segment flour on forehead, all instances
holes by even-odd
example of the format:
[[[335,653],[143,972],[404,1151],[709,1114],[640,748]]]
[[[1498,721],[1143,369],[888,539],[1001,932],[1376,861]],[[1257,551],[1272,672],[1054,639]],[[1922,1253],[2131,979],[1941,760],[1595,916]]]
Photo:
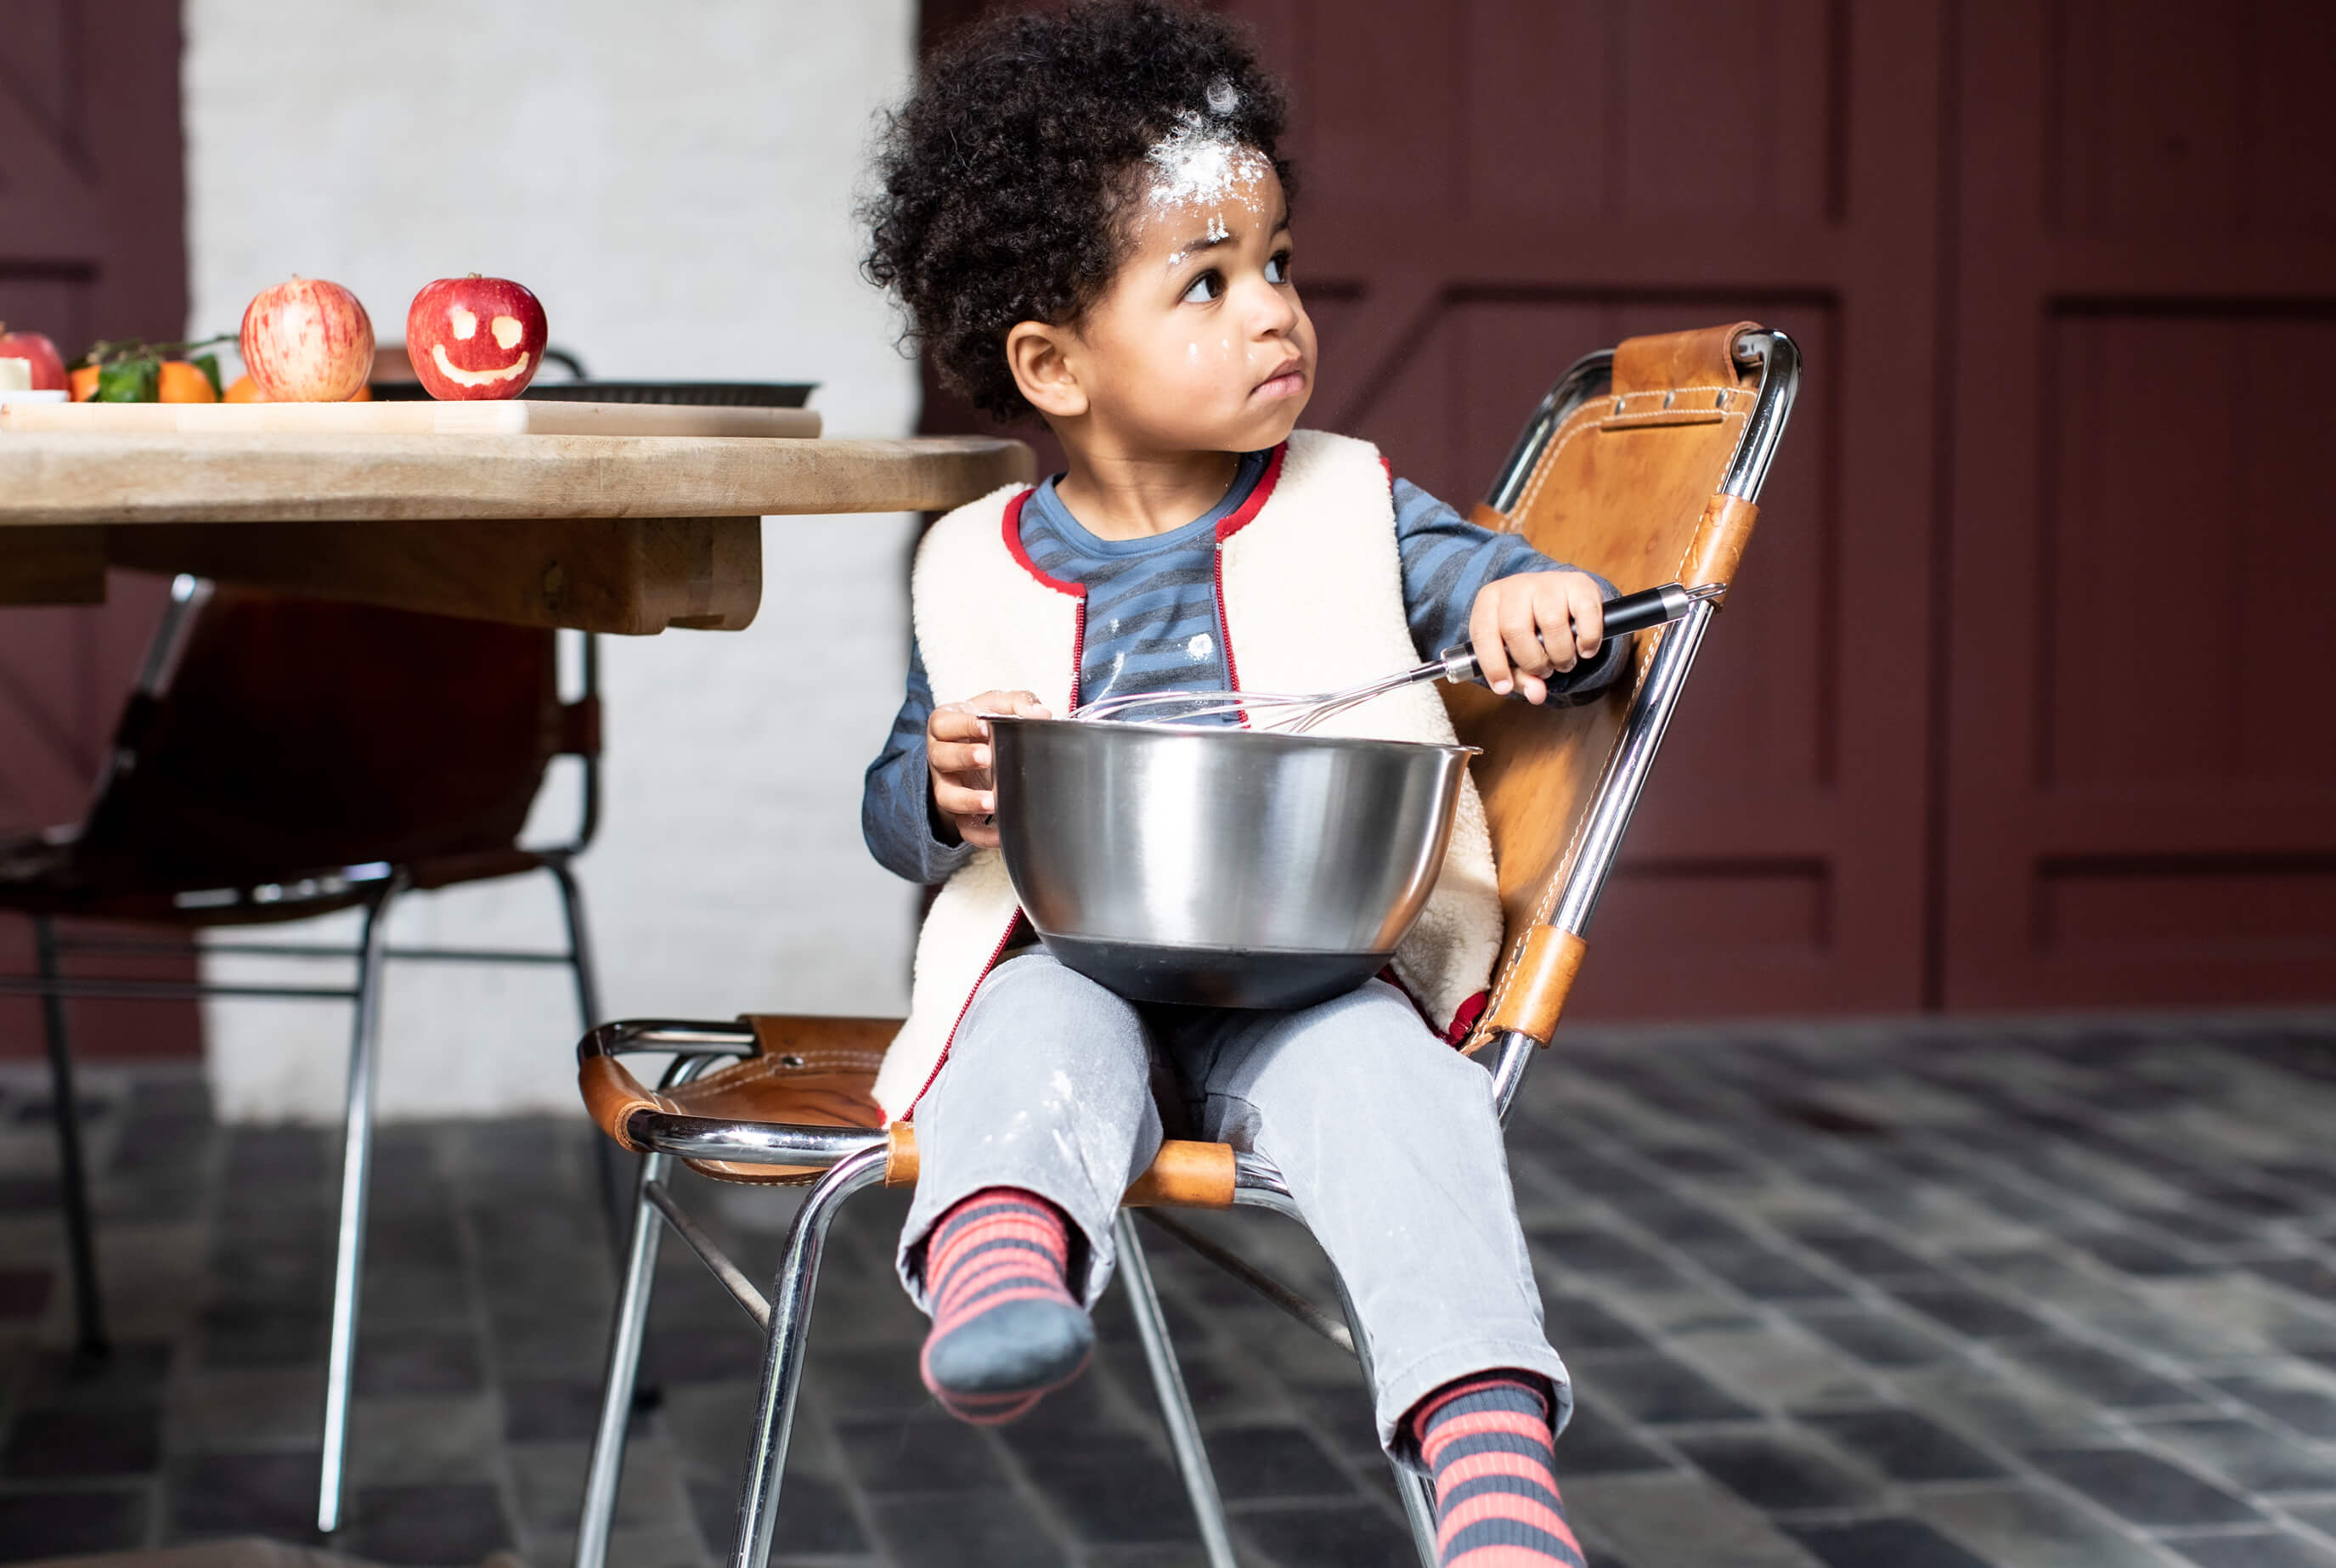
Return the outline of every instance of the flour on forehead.
[[[1147,152],[1146,161],[1153,171],[1148,199],[1154,211],[1188,206],[1220,208],[1228,201],[1253,198],[1272,169],[1268,159],[1225,126],[1188,109],[1178,116],[1175,128]],[[1211,105],[1214,109],[1221,88],[1230,105],[1239,102],[1229,83],[1220,82],[1211,88]]]

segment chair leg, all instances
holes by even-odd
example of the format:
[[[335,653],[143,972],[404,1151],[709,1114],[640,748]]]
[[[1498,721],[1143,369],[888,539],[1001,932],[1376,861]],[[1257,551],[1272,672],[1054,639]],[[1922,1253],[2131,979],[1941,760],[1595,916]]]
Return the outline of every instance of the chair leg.
[[[1441,1568],[1433,1483],[1429,1478],[1389,1457],[1387,1461],[1422,1568]],[[1376,1389],[1370,1343],[1343,1281],[1333,1267],[1332,1273],[1337,1283],[1341,1309],[1348,1323],[1367,1387]]]
[[[847,1156],[810,1189],[792,1225],[771,1302],[772,1310],[754,1435],[739,1508],[739,1533],[731,1560],[732,1568],[764,1568],[769,1557],[792,1424],[803,1369],[810,1313],[827,1231],[842,1202],[853,1193],[881,1179],[889,1152],[881,1145]]]
[[[355,1359],[374,1124],[374,1105],[388,914],[404,881],[395,878],[367,911],[358,960],[357,998],[350,1058],[345,1128],[343,1169],[316,1519],[319,1531],[328,1534],[339,1528],[349,1407]]]
[[[629,1244],[621,1278],[621,1291],[612,1329],[603,1399],[592,1449],[574,1558],[575,1568],[603,1568],[623,1466],[624,1453],[663,1227],[647,1194],[650,1183],[662,1179],[670,1162],[667,1155],[652,1154],[641,1158],[634,1201]]]
[[[580,887],[566,856],[554,856],[546,862],[560,894],[569,942],[569,958],[582,1027],[589,1031],[601,1021],[603,1015]],[[633,1170],[626,1169],[624,1151],[606,1137],[594,1139],[596,1175],[609,1241],[620,1270],[626,1266],[627,1237],[639,1163],[636,1157]]]
[[[52,1107],[57,1136],[61,1194],[65,1222],[77,1330],[76,1349],[84,1358],[102,1359],[110,1353],[95,1257],[94,1232],[70,1049],[65,999],[56,988],[61,977],[57,942],[53,920],[36,916],[34,930],[39,975],[43,982],[44,1018],[50,1072]]]
[[[1179,1472],[1188,1492],[1211,1568],[1237,1568],[1227,1518],[1163,1312],[1132,1211],[1122,1209],[1114,1222],[1118,1261]]]

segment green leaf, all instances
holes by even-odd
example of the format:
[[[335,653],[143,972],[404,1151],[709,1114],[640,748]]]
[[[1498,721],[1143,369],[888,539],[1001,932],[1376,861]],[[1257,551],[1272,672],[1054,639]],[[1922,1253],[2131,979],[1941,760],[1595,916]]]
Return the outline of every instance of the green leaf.
[[[216,355],[204,354],[194,357],[191,361],[204,374],[211,387],[215,397],[224,393]]]
[[[101,368],[94,401],[122,403],[153,402],[157,400],[158,364],[151,359],[137,358],[104,365]]]

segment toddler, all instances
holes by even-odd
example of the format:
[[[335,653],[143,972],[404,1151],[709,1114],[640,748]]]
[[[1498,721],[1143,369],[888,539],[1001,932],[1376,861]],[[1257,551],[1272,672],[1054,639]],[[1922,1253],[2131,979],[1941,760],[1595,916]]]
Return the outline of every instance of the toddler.
[[[1461,1053],[1498,951],[1502,920],[1481,805],[1465,785],[1444,873],[1386,977],[1318,1006],[1282,1013],[1134,1004],[1058,964],[1029,935],[998,852],[986,712],[1049,716],[1112,693],[1173,688],[1329,689],[1473,642],[1491,688],[1533,702],[1577,700],[1612,683],[1628,655],[1600,634],[1608,585],[1461,517],[1391,472],[1366,443],[1295,428],[1315,384],[1317,341],[1297,287],[1280,93],[1225,23],[1147,0],[1119,0],[982,24],[934,60],[881,143],[869,274],[897,295],[943,377],[996,416],[1041,416],[1066,450],[1065,472],[973,502],[941,519],[920,548],[911,584],[915,647],[905,701],[865,784],[864,833],[881,864],[939,891],[919,939],[910,1014],[876,1085],[888,1116],[915,1119],[922,1171],[898,1256],[903,1283],[933,1320],[920,1369],[939,1402],[968,1421],[1008,1420],[1085,1368],[1094,1336],[1086,1311],[1109,1281],[1117,1203],[1163,1139],[1163,1124],[1271,1159],[1342,1279],[1373,1353],[1377,1431],[1389,1454],[1435,1477],[1445,1563],[1581,1563],[1550,1465],[1571,1401],[1514,1209],[1488,1074]],[[1453,731],[1433,687],[1415,687],[1352,712],[1331,732],[1450,744]]]

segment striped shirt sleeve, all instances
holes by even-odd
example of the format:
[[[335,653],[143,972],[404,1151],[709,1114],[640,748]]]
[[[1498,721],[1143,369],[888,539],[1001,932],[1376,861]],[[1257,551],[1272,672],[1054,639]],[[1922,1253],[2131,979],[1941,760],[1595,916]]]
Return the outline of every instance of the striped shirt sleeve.
[[[1479,591],[1490,582],[1525,572],[1574,570],[1543,555],[1520,536],[1483,528],[1405,479],[1394,481],[1396,523],[1407,619],[1415,646],[1423,660],[1435,657],[1444,649],[1468,640],[1468,618]],[[1597,655],[1549,682],[1552,699],[1577,703],[1611,686],[1624,667],[1628,638],[1605,640]],[[1603,599],[1618,598],[1617,589],[1601,576],[1584,572],[1596,581]]]
[[[931,802],[925,731],[934,703],[920,649],[913,645],[904,698],[881,752],[864,774],[862,823],[863,839],[875,860],[887,870],[911,881],[929,885],[940,883],[972,857],[974,850],[950,835],[945,842],[943,825]]]

